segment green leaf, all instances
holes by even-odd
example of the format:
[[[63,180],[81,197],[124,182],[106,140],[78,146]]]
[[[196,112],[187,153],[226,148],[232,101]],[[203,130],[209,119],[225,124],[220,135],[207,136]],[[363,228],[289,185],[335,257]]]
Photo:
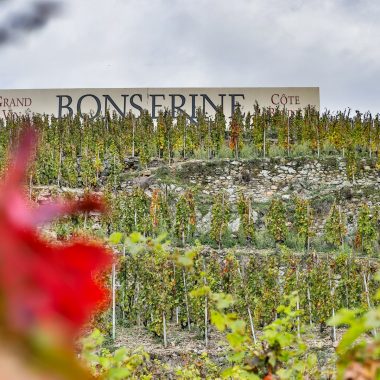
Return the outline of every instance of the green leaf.
[[[308,368],[313,369],[311,368],[315,367],[318,363],[317,355],[315,354],[309,354],[307,358],[307,362]]]
[[[231,379],[235,372],[233,368],[231,367],[232,368],[228,368],[223,371],[221,375],[222,375],[222,378],[229,379]]]
[[[114,353],[114,360],[116,363],[120,363],[120,362],[124,361],[127,356],[127,351],[125,347],[124,347],[117,349]]]
[[[238,333],[228,333],[226,337],[232,348],[236,350],[241,348],[243,343],[246,341],[247,337]]]
[[[233,305],[234,304],[234,300],[232,296],[233,295],[221,293],[214,293],[212,296],[213,300],[216,301],[216,306],[218,310],[222,310],[227,308]]]
[[[112,361],[110,358],[106,357],[99,357],[99,363],[103,369],[107,370],[111,367]]]
[[[128,368],[124,367],[122,368],[113,368],[108,371],[108,375],[107,378],[111,380],[115,379],[116,380],[129,378],[132,374],[130,370]]]
[[[166,238],[167,240],[168,234],[166,233],[162,233],[154,240],[158,243],[162,243],[165,242]]]
[[[130,239],[132,243],[138,243],[142,240],[142,236],[141,234],[137,232],[134,232],[130,234],[129,239]]]
[[[109,238],[109,242],[114,245],[120,244],[121,240],[122,242],[123,234],[119,232],[113,232]]]
[[[211,323],[215,325],[216,328],[220,331],[224,331],[226,326],[225,319],[223,315],[217,311],[213,310],[211,310]]]
[[[211,292],[211,291],[210,287],[206,286],[203,286],[190,292],[190,296],[195,298],[200,297],[206,296],[210,294]]]
[[[353,310],[346,309],[342,309],[337,312],[335,316],[329,319],[327,323],[331,326],[350,325],[356,321],[357,316],[360,312],[361,311],[357,309]]]
[[[277,361],[274,353],[272,352],[271,352],[268,354],[269,358],[268,363],[274,368],[276,365],[276,361]]]
[[[185,255],[180,255],[182,256],[178,256],[177,261],[178,264],[185,267],[191,267],[193,264],[193,259]]]
[[[242,362],[245,357],[246,353],[243,351],[239,352],[234,353],[228,357],[229,361],[235,363],[242,363]]]
[[[230,329],[234,332],[238,332],[240,334],[244,334],[245,332],[246,323],[242,320],[239,319],[234,321],[229,324]]]
[[[284,333],[278,334],[277,333],[277,337],[276,335],[277,340],[281,347],[286,347],[290,345],[293,341],[293,335],[290,333],[282,332]]]
[[[337,352],[342,354],[343,353],[349,349],[352,345],[360,336],[362,334],[367,331],[367,330],[363,323],[359,322],[358,323],[358,324],[351,327],[345,332],[337,348]]]

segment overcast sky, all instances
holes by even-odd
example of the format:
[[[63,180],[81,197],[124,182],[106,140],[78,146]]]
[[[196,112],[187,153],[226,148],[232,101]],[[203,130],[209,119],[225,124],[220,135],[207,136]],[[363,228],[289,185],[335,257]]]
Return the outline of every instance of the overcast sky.
[[[33,15],[33,2],[26,0],[0,0],[0,25],[14,31],[14,38],[1,44],[0,32],[0,88],[121,87],[197,87],[306,86],[319,86],[321,90],[321,107],[335,110],[349,107],[365,111],[380,112],[380,2],[376,0],[153,0],[65,0],[61,15],[50,19],[45,26],[24,33],[12,23],[15,14]]]

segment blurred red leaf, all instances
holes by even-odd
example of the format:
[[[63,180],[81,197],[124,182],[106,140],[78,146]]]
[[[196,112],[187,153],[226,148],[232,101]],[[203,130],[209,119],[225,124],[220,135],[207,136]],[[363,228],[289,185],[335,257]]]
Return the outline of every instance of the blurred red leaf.
[[[0,312],[1,324],[13,331],[23,333],[34,326],[53,325],[62,329],[63,334],[71,338],[75,335],[96,309],[108,299],[108,290],[94,276],[109,267],[112,259],[106,248],[99,244],[88,242],[75,242],[65,245],[54,244],[44,240],[37,233],[38,224],[47,222],[59,216],[85,211],[100,211],[104,208],[98,198],[89,197],[79,202],[58,201],[37,207],[32,206],[25,195],[23,187],[29,160],[36,145],[36,133],[29,127],[23,135],[18,149],[11,157],[11,164],[0,186]]]

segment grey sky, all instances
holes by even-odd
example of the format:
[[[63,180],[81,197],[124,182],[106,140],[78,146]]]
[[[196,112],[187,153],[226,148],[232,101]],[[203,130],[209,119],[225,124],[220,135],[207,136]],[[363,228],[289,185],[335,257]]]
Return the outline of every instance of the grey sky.
[[[111,87],[121,87],[264,86],[319,86],[321,90],[321,106],[334,110],[348,108],[380,112],[379,96],[380,72],[380,22],[380,2],[373,0],[157,0],[65,0],[63,16],[49,21],[45,27],[18,37],[15,43],[0,46],[0,88]],[[26,11],[33,2],[25,0],[0,1],[0,23],[7,23],[13,13],[22,9]]]

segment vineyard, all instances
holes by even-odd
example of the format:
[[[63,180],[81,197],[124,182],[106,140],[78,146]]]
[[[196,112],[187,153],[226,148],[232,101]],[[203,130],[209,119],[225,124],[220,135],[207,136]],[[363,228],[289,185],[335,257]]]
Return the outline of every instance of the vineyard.
[[[298,291],[299,297],[298,309],[305,310],[300,323],[325,327],[327,322],[338,309],[345,308],[371,308],[375,303],[375,296],[378,285],[375,275],[380,268],[377,261],[353,257],[343,253],[335,256],[323,255],[296,255],[285,250],[280,254],[261,254],[239,255],[234,252],[224,252],[195,248],[191,254],[195,263],[190,269],[184,266],[182,254],[177,251],[170,252],[164,249],[150,250],[142,243],[132,254],[126,245],[121,249],[122,255],[116,275],[118,308],[121,323],[128,326],[135,325],[143,326],[162,338],[166,347],[165,321],[172,321],[186,329],[197,329],[203,335],[207,345],[207,315],[207,294],[202,299],[191,297],[192,292],[205,284],[214,293],[224,293],[232,295],[235,301],[234,311],[246,321],[255,340],[255,327],[261,329],[276,319],[277,309],[285,295]]]
[[[37,155],[36,167],[31,173],[31,182],[42,185],[55,184],[60,186],[94,188],[107,185],[116,188],[122,182],[126,157],[137,157],[142,168],[157,159],[169,164],[174,160],[184,160],[194,158],[207,159],[230,158],[245,158],[285,156],[315,156],[334,155],[344,157],[347,163],[347,177],[354,181],[360,169],[359,158],[366,157],[377,160],[380,143],[380,120],[378,115],[356,113],[350,116],[350,111],[333,115],[328,112],[321,114],[311,108],[290,115],[284,110],[277,109],[274,113],[256,106],[256,112],[252,115],[242,113],[238,106],[231,120],[226,120],[220,107],[213,117],[206,115],[198,109],[196,123],[190,123],[185,115],[179,115],[175,120],[169,111],[161,111],[155,123],[147,111],[143,111],[138,118],[130,112],[126,118],[119,117],[116,113],[95,119],[65,118],[61,119],[45,116],[33,116],[33,121],[42,136]],[[12,145],[22,127],[22,117],[1,121],[0,136],[0,143],[2,147],[0,161],[4,167],[5,148]]]
[[[380,230],[379,172],[380,168],[380,120],[378,115],[318,112],[311,108],[293,114],[277,109],[274,113],[257,106],[254,114],[243,114],[238,107],[231,120],[226,120],[220,107],[213,118],[198,111],[196,123],[190,123],[184,114],[174,118],[169,111],[160,112],[155,122],[145,110],[138,118],[131,113],[123,120],[113,113],[97,119],[66,118],[58,120],[47,116],[32,116],[40,138],[34,165],[28,171],[27,196],[39,204],[59,194],[69,200],[86,199],[90,192],[101,194],[107,202],[108,210],[104,215],[88,211],[51,222],[41,231],[44,236],[64,243],[72,238],[94,237],[107,242],[115,258],[111,278],[107,278],[112,294],[112,306],[93,321],[91,327],[99,328],[84,341],[82,356],[92,363],[95,374],[109,374],[110,368],[128,369],[108,378],[179,379],[255,379],[273,373],[284,379],[331,379],[345,358],[339,351],[341,335],[352,326],[355,317],[362,319],[356,334],[366,333],[365,340],[376,339],[380,316],[373,316],[378,307]],[[3,172],[7,166],[7,148],[15,145],[27,118],[5,120],[0,126],[0,167]],[[144,343],[147,336],[156,345],[154,350],[142,343],[142,351],[129,346],[123,336],[137,332]],[[198,351],[176,351],[177,336],[197,342]],[[312,335],[316,338],[311,348],[303,344]],[[323,352],[328,345],[327,359]]]
[[[327,252],[342,249],[351,249],[358,255],[366,255],[370,257],[377,257],[380,235],[380,205],[370,206],[363,202],[355,213],[355,222],[348,233],[346,216],[334,198],[331,205],[317,226],[315,213],[308,200],[296,196],[287,202],[274,197],[266,206],[266,210],[261,210],[261,225],[255,226],[255,210],[252,199],[240,193],[236,203],[231,202],[224,192],[218,192],[209,205],[196,202],[196,192],[188,190],[181,195],[168,193],[166,194],[158,188],[153,189],[150,197],[139,187],[134,187],[131,191],[114,194],[106,192],[110,205],[110,212],[103,218],[86,216],[54,223],[54,235],[63,241],[73,235],[80,235],[90,232],[92,224],[96,226],[95,233],[102,237],[121,230],[126,235],[139,230],[144,236],[153,238],[165,233],[175,245],[181,247],[198,242],[216,248],[249,247],[259,249],[273,249],[281,245],[298,251],[309,252],[317,250]],[[205,226],[197,211],[198,207],[203,207],[203,211],[209,219],[209,225]],[[66,192],[68,197],[73,195]],[[131,210],[130,214],[124,211]]]

